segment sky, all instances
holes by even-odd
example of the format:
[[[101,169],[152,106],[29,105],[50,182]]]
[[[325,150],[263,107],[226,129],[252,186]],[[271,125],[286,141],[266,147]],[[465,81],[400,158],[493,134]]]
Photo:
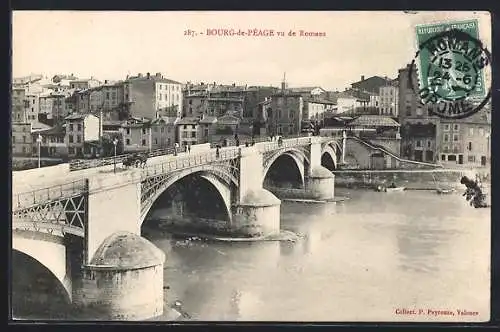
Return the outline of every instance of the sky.
[[[14,11],[12,22],[12,40],[13,78],[36,73],[52,76],[56,74],[73,74],[80,78],[91,78],[117,80],[139,73],[161,73],[168,78],[182,82],[216,82],[222,84],[274,85],[279,86],[285,73],[288,86],[320,86],[328,90],[343,90],[363,75],[367,78],[375,75],[396,78],[399,69],[412,61],[416,51],[414,28],[416,24],[475,18],[479,19],[481,38],[487,45],[491,45],[491,20],[488,12],[420,12],[413,14],[398,12],[312,12],[216,12],[192,11],[188,12],[52,11]],[[207,29],[274,30],[274,36],[206,36]],[[300,37],[300,31],[325,33],[323,37]],[[196,36],[185,35],[186,30],[205,32]],[[297,36],[288,36],[289,31],[295,31]],[[277,31],[285,32],[285,36],[277,36]]]

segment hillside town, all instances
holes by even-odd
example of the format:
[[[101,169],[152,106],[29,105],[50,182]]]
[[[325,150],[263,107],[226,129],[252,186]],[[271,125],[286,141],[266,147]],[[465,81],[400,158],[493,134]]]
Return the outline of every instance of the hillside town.
[[[186,152],[191,145],[206,143],[228,145],[238,141],[242,143],[279,135],[285,137],[309,134],[314,135],[336,135],[342,127],[368,129],[359,134],[375,143],[384,140],[391,153],[410,160],[437,163],[447,166],[482,167],[489,165],[491,111],[488,105],[473,116],[458,120],[448,120],[432,115],[432,106],[420,106],[418,97],[409,84],[410,64],[398,71],[397,78],[362,76],[343,91],[328,91],[319,86],[301,87],[289,87],[284,76],[280,86],[259,86],[231,84],[221,84],[217,82],[183,83],[166,77],[161,73],[140,73],[120,81],[100,80],[93,78],[80,78],[70,74],[62,74],[49,77],[39,74],[12,79],[12,151],[14,167],[28,168],[36,166],[36,160],[41,158],[42,166],[75,159],[100,158],[136,152],[147,152],[177,148]]]

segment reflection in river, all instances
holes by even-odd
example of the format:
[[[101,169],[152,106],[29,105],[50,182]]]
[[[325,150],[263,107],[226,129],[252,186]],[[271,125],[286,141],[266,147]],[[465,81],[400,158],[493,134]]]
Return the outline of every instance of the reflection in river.
[[[389,194],[355,190],[337,193],[352,198],[342,203],[321,205],[289,203],[282,203],[282,228],[300,234],[302,239],[295,243],[284,242],[229,243],[194,241],[188,246],[177,246],[175,240],[152,238],[153,242],[167,253],[165,281],[170,287],[167,302],[179,298],[184,304],[184,308],[196,320],[285,320],[289,321],[404,320],[423,320],[431,318],[394,315],[395,308],[415,308],[445,310],[462,309],[479,312],[478,316],[464,318],[458,317],[436,316],[434,320],[488,320],[489,313],[490,210],[470,208],[460,195],[438,195],[433,192],[413,191]]]

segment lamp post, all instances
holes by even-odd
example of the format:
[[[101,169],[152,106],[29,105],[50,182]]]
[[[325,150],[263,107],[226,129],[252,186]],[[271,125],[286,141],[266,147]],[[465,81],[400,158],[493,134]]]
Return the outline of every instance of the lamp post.
[[[42,167],[41,166],[41,147],[42,137],[39,133],[38,136],[36,140],[38,147],[38,168]]]
[[[114,173],[116,173],[116,158],[118,139],[116,138],[115,137],[113,141],[114,147]]]

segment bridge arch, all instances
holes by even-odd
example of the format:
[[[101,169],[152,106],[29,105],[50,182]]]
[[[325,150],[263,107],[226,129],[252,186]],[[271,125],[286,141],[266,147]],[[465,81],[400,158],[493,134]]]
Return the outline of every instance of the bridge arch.
[[[327,144],[322,150],[321,155],[321,165],[331,171],[334,171],[337,167],[337,153],[331,145]]]
[[[265,181],[269,171],[272,167],[275,162],[281,157],[286,156],[290,157],[294,162],[300,174],[302,187],[304,186],[305,174],[305,170],[306,166],[310,165],[310,161],[304,152],[298,149],[294,148],[287,148],[289,149],[279,150],[264,160],[263,175],[262,179]]]
[[[139,229],[143,224],[146,217],[156,201],[165,191],[177,182],[189,176],[196,176],[205,180],[213,186],[223,201],[229,220],[231,220],[231,192],[238,187],[239,182],[233,172],[237,170],[233,167],[219,167],[212,165],[203,165],[205,166],[196,167],[184,170],[163,176],[152,177],[146,180],[149,188],[145,188],[143,183],[141,203],[141,215]],[[145,195],[144,191],[150,191]]]
[[[70,269],[68,264],[67,249],[64,242],[64,238],[46,233],[38,232],[13,230],[12,242],[13,258],[25,256],[30,258],[32,262],[34,262],[39,266],[34,266],[39,270],[43,270],[51,278],[57,280],[57,284],[63,289],[63,301],[69,304],[72,300],[72,283]],[[17,269],[14,265],[13,269]]]

